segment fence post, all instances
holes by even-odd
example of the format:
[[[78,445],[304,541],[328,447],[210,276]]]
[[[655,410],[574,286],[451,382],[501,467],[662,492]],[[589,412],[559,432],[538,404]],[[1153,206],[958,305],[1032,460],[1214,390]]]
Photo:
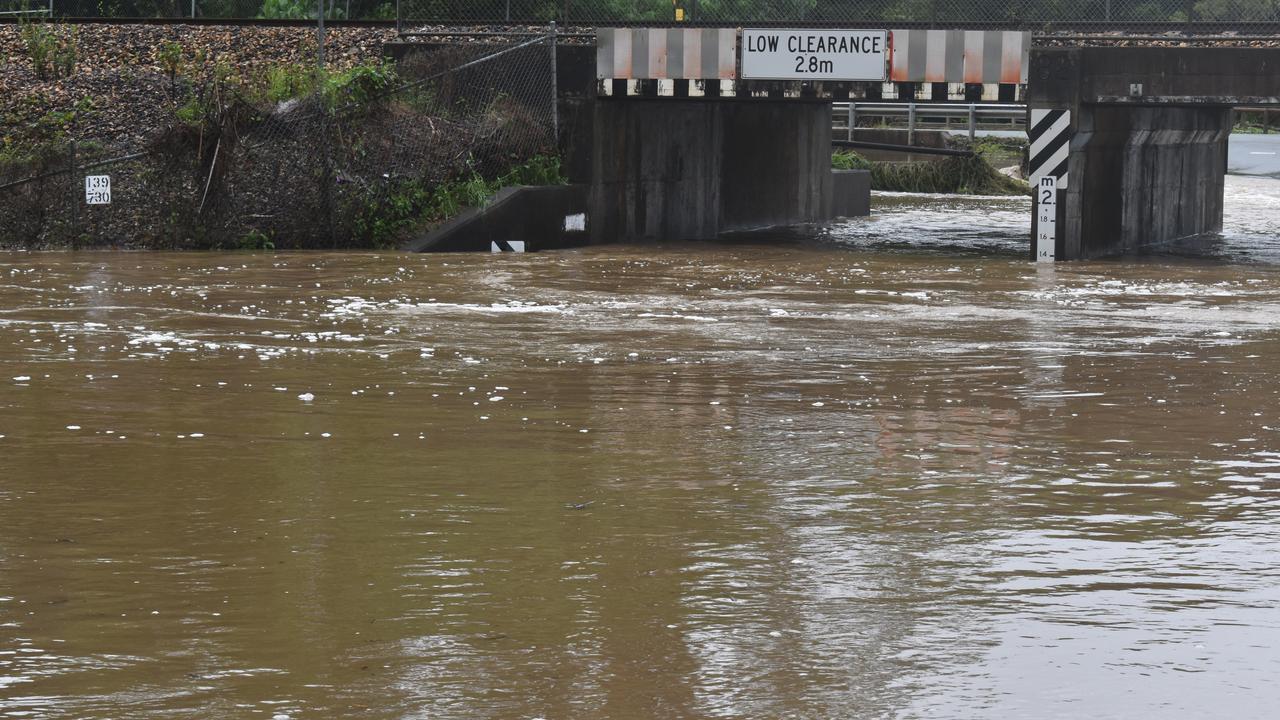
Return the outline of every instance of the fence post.
[[[192,19],[196,18],[196,4],[197,6],[196,0],[191,0],[190,7],[190,16]]]
[[[79,195],[83,182],[77,170],[77,144],[74,138],[70,142],[70,173],[72,184],[71,200],[73,208],[73,233],[78,239],[80,224],[80,210]]]
[[[318,67],[323,70],[325,64],[324,51],[325,37],[324,20],[326,0],[317,0],[318,17],[317,32],[318,45],[317,56]]]
[[[401,0],[395,0],[396,24],[396,30],[399,35],[402,31]]]
[[[851,100],[848,105],[846,139],[851,142],[854,138],[854,130],[856,123],[856,103]]]
[[[976,133],[976,108],[974,104],[970,104],[968,107],[968,133],[970,142],[974,141]]]
[[[914,135],[916,123],[916,103],[913,101],[909,103],[908,110],[908,145],[914,144]]]
[[[550,23],[550,56],[551,104],[553,136],[558,152],[559,146],[558,89],[557,64],[557,25],[553,19]]]

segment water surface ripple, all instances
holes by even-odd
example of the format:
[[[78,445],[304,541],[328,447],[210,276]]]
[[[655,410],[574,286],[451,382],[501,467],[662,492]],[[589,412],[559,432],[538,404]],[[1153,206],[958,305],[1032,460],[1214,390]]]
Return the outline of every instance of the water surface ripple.
[[[804,242],[600,248],[529,256],[8,254],[0,266],[0,717],[737,718],[1267,717],[1279,700],[1280,384],[1280,275],[1274,239],[1237,218],[1210,257],[1036,266],[1021,260],[1026,201],[881,197],[878,215]],[[1266,185],[1247,185],[1233,199],[1272,208],[1257,226],[1280,219]]]

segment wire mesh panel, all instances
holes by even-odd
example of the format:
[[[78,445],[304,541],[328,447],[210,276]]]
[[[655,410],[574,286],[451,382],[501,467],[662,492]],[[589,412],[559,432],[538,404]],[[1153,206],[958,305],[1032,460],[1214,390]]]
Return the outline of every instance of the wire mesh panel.
[[[52,0],[0,0],[0,18],[10,18],[45,17],[52,14]]]
[[[322,7],[327,20],[391,20],[396,17],[395,0],[28,0],[47,9],[55,17],[82,18],[91,17],[132,18],[175,18],[300,20],[315,19]],[[21,4],[21,0],[0,0],[0,11],[6,4]]]
[[[917,27],[990,29],[1120,31],[1142,29],[1199,33],[1253,31],[1280,32],[1280,3],[1245,0],[981,0],[729,0],[584,0],[560,2],[521,0],[401,0],[400,17],[404,25],[446,22],[543,22],[554,19],[562,23],[618,25],[688,23],[735,26],[746,24],[777,25],[797,24],[881,27]]]
[[[322,10],[328,20],[395,20],[402,25],[524,23],[541,23],[625,25],[692,23],[712,25],[822,25],[880,27],[910,27],[1109,32],[1150,30],[1171,32],[1280,34],[1280,4],[1269,0],[821,0],[0,0],[0,15],[25,8],[42,9],[57,17],[282,19],[315,19]]]

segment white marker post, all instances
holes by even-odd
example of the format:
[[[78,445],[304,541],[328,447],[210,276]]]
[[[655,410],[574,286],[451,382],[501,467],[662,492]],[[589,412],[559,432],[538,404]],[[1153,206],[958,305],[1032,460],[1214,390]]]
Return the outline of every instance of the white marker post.
[[[111,202],[111,181],[109,175],[85,176],[85,202],[89,205],[109,205]]]
[[[1036,262],[1053,262],[1056,258],[1056,223],[1058,190],[1057,185],[1057,178],[1051,175],[1046,175],[1040,178],[1036,190]]]

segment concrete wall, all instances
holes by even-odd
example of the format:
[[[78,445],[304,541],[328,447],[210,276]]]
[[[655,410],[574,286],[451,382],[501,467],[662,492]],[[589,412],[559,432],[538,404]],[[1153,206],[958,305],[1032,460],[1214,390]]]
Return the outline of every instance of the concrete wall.
[[[720,230],[720,182],[722,175],[723,116],[713,109],[720,103],[665,100],[628,100],[594,102],[592,164],[588,203],[593,221],[592,239],[598,243],[630,239],[654,239],[677,240],[715,237]]]
[[[1078,103],[1111,102],[1178,105],[1200,103],[1235,105],[1280,103],[1280,47],[1118,47],[1034,48],[1029,57],[1028,102],[1046,102],[1058,107]]]
[[[830,220],[831,214],[831,107],[826,101],[781,101],[714,99],[627,99],[595,101],[592,111],[591,176],[589,198],[593,242],[650,239],[676,240],[713,238],[723,232]]]
[[[826,221],[831,218],[832,183],[831,178],[831,103],[791,101],[785,102],[725,102],[716,104],[718,113],[722,116],[723,137],[720,149],[723,155],[719,220],[721,232]]]
[[[836,217],[856,217],[870,215],[870,191],[871,179],[869,170],[832,170],[832,215]]]
[[[1228,136],[1232,125],[1232,109],[1220,107],[1144,107],[1109,105],[1081,106],[1075,135],[1072,139],[1068,173],[1070,182],[1064,198],[1066,206],[1064,248],[1067,258],[1083,258],[1137,252],[1184,238],[1221,230]]]
[[[1141,251],[1221,229],[1228,137],[1233,122],[1231,104],[1280,101],[1280,49],[1268,48],[1084,48],[1032,50],[1027,101],[1032,108],[1069,109],[1072,125],[1066,188],[1058,205],[1058,259],[1081,259]]]
[[[570,248],[588,244],[588,232],[565,230],[566,216],[586,213],[586,187],[579,185],[556,185],[558,186],[510,187],[499,190],[484,207],[469,209],[423,236],[405,245],[402,249],[412,252],[490,252],[492,242],[525,242],[527,251]]]

